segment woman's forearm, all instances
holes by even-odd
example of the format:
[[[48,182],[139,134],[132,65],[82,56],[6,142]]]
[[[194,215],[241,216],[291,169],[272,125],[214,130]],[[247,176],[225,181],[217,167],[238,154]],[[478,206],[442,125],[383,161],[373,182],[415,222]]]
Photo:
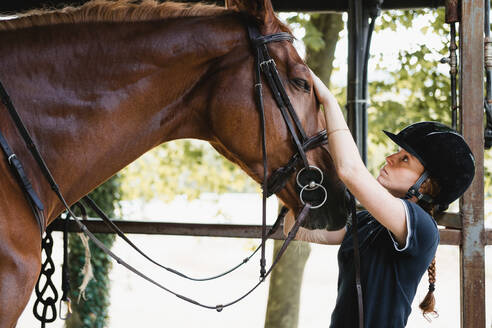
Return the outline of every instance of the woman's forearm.
[[[337,101],[319,78],[314,75],[313,78],[318,98],[324,108],[324,114],[326,122],[326,127],[328,135],[328,147],[333,159],[336,170],[343,182],[344,178],[353,175],[354,170],[365,168],[355,143],[346,123],[345,119]]]

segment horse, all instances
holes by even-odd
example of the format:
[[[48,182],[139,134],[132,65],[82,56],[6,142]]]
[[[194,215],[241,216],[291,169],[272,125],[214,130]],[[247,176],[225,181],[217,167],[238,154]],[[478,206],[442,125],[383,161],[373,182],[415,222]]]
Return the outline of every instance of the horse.
[[[291,31],[275,16],[270,0],[228,0],[225,7],[201,4],[159,3],[154,0],[146,0],[137,4],[129,0],[95,0],[78,7],[30,12],[11,20],[0,22],[0,78],[68,203],[72,204],[147,151],[167,141],[184,138],[193,138],[207,141],[226,158],[240,166],[247,174],[260,183],[263,178],[260,120],[254,97],[254,59],[244,19],[253,20],[263,35]],[[0,328],[14,327],[30,296],[40,271],[41,251],[41,235],[34,216],[5,159],[0,162],[0,316]],[[289,41],[268,43],[269,52],[275,61],[286,91],[307,134],[314,135],[326,125],[313,89],[309,70]],[[333,229],[335,220],[343,225],[347,216],[346,189],[336,175],[331,157],[325,146],[307,152],[308,161],[324,172],[324,185],[328,191],[328,201],[321,208],[310,211],[305,225],[309,228]],[[43,203],[44,224],[48,225],[62,212],[63,207],[52,191],[4,107],[0,105],[0,129],[22,163],[35,191]],[[269,89],[263,88],[269,175],[288,161],[296,151],[288,131]],[[291,177],[277,195],[292,211],[299,212],[302,206],[295,178]]]

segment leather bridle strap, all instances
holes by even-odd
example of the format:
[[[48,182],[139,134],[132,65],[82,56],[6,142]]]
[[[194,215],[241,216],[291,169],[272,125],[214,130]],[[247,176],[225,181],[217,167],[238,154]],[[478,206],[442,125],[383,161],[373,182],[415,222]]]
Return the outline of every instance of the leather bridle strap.
[[[348,191],[350,198],[350,202],[352,222],[352,235],[354,247],[354,256],[355,276],[358,304],[358,314],[359,328],[363,328],[364,326],[363,296],[362,291],[361,279],[360,256],[359,244],[358,235],[358,220],[356,210],[355,197]]]
[[[252,254],[245,258],[238,264],[223,273],[204,278],[197,278],[191,277],[172,268],[163,265],[151,258],[132,242],[116,224],[110,220],[101,208],[89,197],[85,196],[82,200],[84,204],[93,210],[113,232],[123,239],[127,244],[149,261],[157,266],[183,278],[194,281],[208,281],[222,277],[234,271],[249,261],[257,252],[261,248],[261,243],[252,253]],[[275,222],[268,232],[266,236],[267,239],[273,235],[278,229],[288,210],[288,208],[284,206],[280,211],[278,216]],[[77,204],[83,208],[82,203],[78,202]]]
[[[298,152],[292,157],[287,164],[275,170],[268,178],[268,192],[267,196],[270,196],[280,191],[285,185],[292,174],[296,171],[296,168],[302,160]],[[322,130],[317,134],[309,139],[304,143],[302,147],[306,151],[313,149],[327,142],[327,135],[326,130]]]
[[[309,171],[309,164],[305,153],[308,147],[313,148],[320,145],[326,141],[326,132],[322,131],[317,135],[311,138],[307,138],[306,134],[293,107],[282,83],[274,61],[269,54],[267,44],[271,42],[292,41],[294,37],[288,33],[278,33],[265,36],[261,35],[257,26],[248,24],[248,34],[253,47],[254,59],[254,87],[256,104],[259,110],[262,145],[263,166],[262,197],[262,235],[260,269],[260,278],[264,278],[266,262],[265,257],[266,225],[266,201],[269,196],[283,188],[288,178],[295,171],[295,167],[301,159],[304,166]],[[261,72],[263,72],[276,103],[297,149],[297,152],[289,163],[293,164],[284,172],[287,174],[278,174],[278,169],[274,174],[276,178],[272,187],[275,191],[269,189],[268,164],[266,138],[266,125],[262,85]],[[302,138],[300,140],[297,134],[296,128]]]
[[[260,279],[264,279],[266,272],[265,246],[266,240],[266,205],[268,194],[268,163],[266,139],[266,127],[265,116],[262,93],[262,88],[260,68],[260,63],[259,61],[260,57],[259,50],[255,48],[256,52],[254,58],[255,73],[254,80],[255,98],[257,107],[260,109],[260,120],[262,147],[263,174],[262,189],[262,231],[261,244],[260,273]]]
[[[20,161],[10,147],[7,141],[0,131],[0,146],[8,162],[9,166],[22,190],[35,217],[40,231],[41,237],[46,228],[46,223],[43,216],[44,207],[38,195],[34,190],[30,181]],[[9,96],[4,88],[2,83],[0,81],[0,97],[2,102],[6,107],[13,119],[17,127],[19,127],[19,123],[23,128],[22,122],[17,114]],[[29,136],[26,129],[19,129],[23,138],[26,134]]]
[[[220,312],[226,307],[228,307],[242,300],[257,288],[271,272],[280,259],[288,245],[295,237],[299,228],[304,221],[310,209],[310,205],[306,204],[298,216],[293,227],[289,233],[282,246],[264,277],[254,286],[248,291],[240,297],[226,304],[220,304],[215,306],[207,305],[201,303],[188,297],[178,294],[152,279],[117,256],[98,239],[93,235],[81,221],[71,210],[67,205],[66,208],[68,213],[72,216],[79,227],[89,238],[94,244],[118,263],[126,268],[130,271],[167,292],[168,292],[185,301],[207,309],[214,309]],[[65,199],[61,199],[64,204],[66,205]]]
[[[293,41],[293,36],[288,33],[283,32],[266,36],[262,36],[259,31],[257,26],[253,25],[248,25],[248,33],[255,52],[255,86],[261,85],[260,69],[266,78],[272,94],[278,106],[289,131],[306,168],[310,168],[302,145],[307,139],[306,135],[298,117],[293,108],[283,85],[281,81],[274,61],[270,56],[266,44],[272,42],[289,41]],[[261,87],[255,87],[256,91],[257,103],[260,111],[264,112],[263,105],[263,97],[261,92]],[[289,116],[289,113],[302,139],[300,140]]]

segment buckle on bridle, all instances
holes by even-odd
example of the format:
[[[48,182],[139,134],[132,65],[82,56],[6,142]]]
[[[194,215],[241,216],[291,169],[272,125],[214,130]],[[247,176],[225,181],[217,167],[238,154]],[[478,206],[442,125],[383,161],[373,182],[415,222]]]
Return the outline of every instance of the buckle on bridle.
[[[16,158],[16,154],[14,154],[16,153],[12,154],[8,157],[8,161],[11,166],[12,164],[12,162],[11,162],[13,158]]]
[[[259,65],[262,71],[264,71],[264,67],[262,66],[271,64],[275,65],[275,63],[273,59],[271,58],[272,59],[262,61]]]

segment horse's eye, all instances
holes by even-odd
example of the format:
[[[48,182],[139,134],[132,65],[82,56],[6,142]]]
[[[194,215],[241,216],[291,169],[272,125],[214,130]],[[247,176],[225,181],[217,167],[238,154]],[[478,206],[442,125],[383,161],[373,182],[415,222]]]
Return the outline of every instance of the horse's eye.
[[[294,84],[294,86],[300,89],[305,92],[310,93],[311,89],[311,88],[309,84],[306,80],[299,78],[295,78],[290,81]]]

